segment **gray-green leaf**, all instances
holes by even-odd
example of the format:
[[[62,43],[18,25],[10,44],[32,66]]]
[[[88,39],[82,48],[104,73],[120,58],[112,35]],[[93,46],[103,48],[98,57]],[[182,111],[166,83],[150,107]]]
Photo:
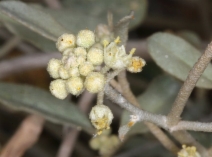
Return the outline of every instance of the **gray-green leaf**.
[[[139,101],[140,106],[143,110],[158,114],[167,114],[171,108],[171,104],[174,102],[175,98],[176,97],[181,85],[178,81],[171,77],[166,75],[163,75],[158,77],[150,84],[148,88],[144,93],[137,97],[138,103]],[[128,135],[136,134],[137,133],[144,133],[148,131],[147,127],[142,123],[138,123],[129,131]],[[129,122],[129,117],[130,113],[129,112],[125,110],[122,116],[121,125],[124,125]]]
[[[197,61],[201,54],[198,50],[189,44],[188,42],[181,38],[171,34],[167,33],[157,33],[153,35],[148,39],[148,48],[149,52],[153,59],[157,64],[159,66],[165,71],[170,74],[183,81],[185,80],[189,72]],[[212,66],[210,63],[200,78],[196,86],[198,87],[205,88],[212,88]]]
[[[68,31],[57,22],[53,17],[46,13],[41,11],[41,10],[34,8],[33,8],[22,2],[18,1],[2,1],[4,2],[0,2],[0,16],[5,17],[1,20],[8,22],[13,21],[13,20],[25,27],[51,40],[56,41],[58,37],[59,36],[64,33]]]
[[[37,113],[49,120],[60,124],[73,125],[81,128],[88,132],[92,133],[92,127],[87,117],[77,108],[71,103],[67,101],[63,100],[63,101],[58,99],[54,97],[48,92],[38,88],[26,85],[21,85],[5,83],[0,83],[0,101],[1,103],[6,105],[7,106],[15,109],[22,110],[32,113]]]

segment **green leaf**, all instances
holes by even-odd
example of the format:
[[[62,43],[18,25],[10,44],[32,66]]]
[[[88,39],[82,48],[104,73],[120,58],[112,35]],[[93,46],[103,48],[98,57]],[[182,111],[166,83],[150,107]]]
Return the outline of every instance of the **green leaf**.
[[[183,39],[174,35],[167,33],[157,33],[153,35],[148,39],[148,48],[149,52],[153,59],[156,63],[159,66],[166,72],[170,74],[183,81],[186,79],[189,72],[197,61],[201,54],[200,52]],[[205,88],[212,88],[212,66],[210,63],[200,78],[196,86],[198,87]]]
[[[14,20],[15,21],[25,27],[39,34],[44,37],[54,41],[56,41],[58,37],[59,36],[64,33],[68,31],[57,22],[53,17],[38,9],[31,7],[24,3],[19,1],[2,1],[4,2],[0,2],[0,16],[4,17],[5,18],[0,18],[5,22],[10,22]]]
[[[5,105],[7,106],[15,109],[22,110],[32,113],[36,113],[41,115],[47,119],[53,122],[61,124],[69,125],[73,125],[77,127],[79,127],[85,130],[86,131],[91,133],[92,129],[92,127],[87,117],[77,108],[71,103],[65,100],[60,100],[54,97],[48,92],[38,88],[26,85],[21,85],[5,83],[0,83],[0,102]]]
[[[171,108],[171,104],[174,102],[175,98],[176,97],[181,85],[178,81],[171,77],[166,75],[163,75],[158,77],[150,84],[148,88],[144,93],[137,97],[137,99],[142,109],[149,112],[159,114],[167,114]],[[128,135],[130,135],[140,133],[144,133],[148,131],[147,127],[142,123],[138,123],[129,131]],[[126,125],[129,121],[129,116],[132,114],[125,110],[122,116],[121,125]]]

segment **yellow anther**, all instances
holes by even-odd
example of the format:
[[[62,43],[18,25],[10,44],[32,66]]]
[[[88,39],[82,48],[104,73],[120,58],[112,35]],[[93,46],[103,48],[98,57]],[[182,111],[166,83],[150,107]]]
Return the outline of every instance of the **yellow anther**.
[[[104,47],[108,46],[109,45],[109,41],[107,40],[103,40],[103,43]]]
[[[136,49],[137,48],[133,48],[132,50],[131,48],[130,55],[133,55],[135,53]]]
[[[117,44],[119,44],[121,41],[119,36],[113,41]]]

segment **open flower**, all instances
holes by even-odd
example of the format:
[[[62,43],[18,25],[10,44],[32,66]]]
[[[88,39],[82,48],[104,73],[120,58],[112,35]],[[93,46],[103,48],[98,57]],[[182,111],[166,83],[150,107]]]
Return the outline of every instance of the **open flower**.
[[[108,106],[102,105],[97,105],[93,107],[91,111],[89,116],[93,125],[97,130],[97,134],[100,135],[104,129],[109,129],[110,127],[111,122],[112,124],[113,115],[111,111]]]

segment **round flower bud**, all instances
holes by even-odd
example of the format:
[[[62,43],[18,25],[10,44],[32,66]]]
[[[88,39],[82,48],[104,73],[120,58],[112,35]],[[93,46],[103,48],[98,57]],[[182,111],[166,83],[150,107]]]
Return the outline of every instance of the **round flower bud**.
[[[74,54],[77,56],[84,56],[86,59],[86,53],[87,55],[86,49],[82,47],[78,47],[74,49]]]
[[[65,81],[61,79],[59,79],[52,81],[50,84],[50,91],[52,94],[53,95],[59,99],[65,99],[67,97],[68,93],[66,90]]]
[[[77,61],[77,57],[73,54],[72,53],[68,56],[64,56],[62,57],[62,61],[63,65],[67,68],[74,67],[78,67],[78,65],[79,65]]]
[[[94,70],[94,67],[92,63],[88,62],[85,62],[79,66],[79,71],[81,75],[86,76],[92,71]]]
[[[95,43],[95,36],[93,32],[89,30],[82,30],[78,33],[77,38],[77,45],[85,48],[89,48],[91,46]]]
[[[68,91],[69,92],[74,95],[78,95],[82,93],[84,89],[83,86],[83,82],[82,78],[78,77],[72,77],[66,81],[66,87]]]
[[[143,67],[144,67],[146,63],[145,60],[139,57],[132,57],[129,64],[127,68],[128,71],[134,73],[141,72]]]
[[[67,48],[65,51],[64,49],[63,56],[68,56],[73,53],[74,49],[72,48]]]
[[[105,82],[105,78],[104,75],[98,72],[91,72],[86,78],[85,82],[85,86],[88,91],[92,93],[97,93],[103,90]]]
[[[95,65],[99,65],[103,63],[103,50],[98,48],[91,48],[88,52],[87,56],[87,60],[90,62]]]
[[[68,48],[72,48],[75,47],[76,40],[74,35],[72,34],[66,34],[68,33],[61,35],[58,39],[56,45],[57,49],[61,52],[65,51],[64,50]]]
[[[77,61],[78,65],[82,65],[84,62],[85,64],[86,58],[83,56],[81,55],[77,57]]]
[[[101,134],[103,129],[109,129],[110,127],[111,122],[112,124],[113,115],[110,109],[106,106],[101,104],[102,105],[97,105],[93,107],[90,113],[89,117],[91,120],[91,122],[93,125],[97,130],[98,131],[97,134]]]
[[[62,66],[59,68],[59,74],[60,78],[64,79],[68,79],[70,76],[68,70],[66,69]]]
[[[61,66],[61,61],[57,59],[54,59],[54,58],[50,60],[47,67],[47,70],[51,77],[57,79],[55,78],[59,78],[59,74],[58,71]]]
[[[72,77],[76,77],[80,75],[79,73],[79,69],[76,67],[72,67],[74,68],[70,68],[69,71],[69,75]]]

